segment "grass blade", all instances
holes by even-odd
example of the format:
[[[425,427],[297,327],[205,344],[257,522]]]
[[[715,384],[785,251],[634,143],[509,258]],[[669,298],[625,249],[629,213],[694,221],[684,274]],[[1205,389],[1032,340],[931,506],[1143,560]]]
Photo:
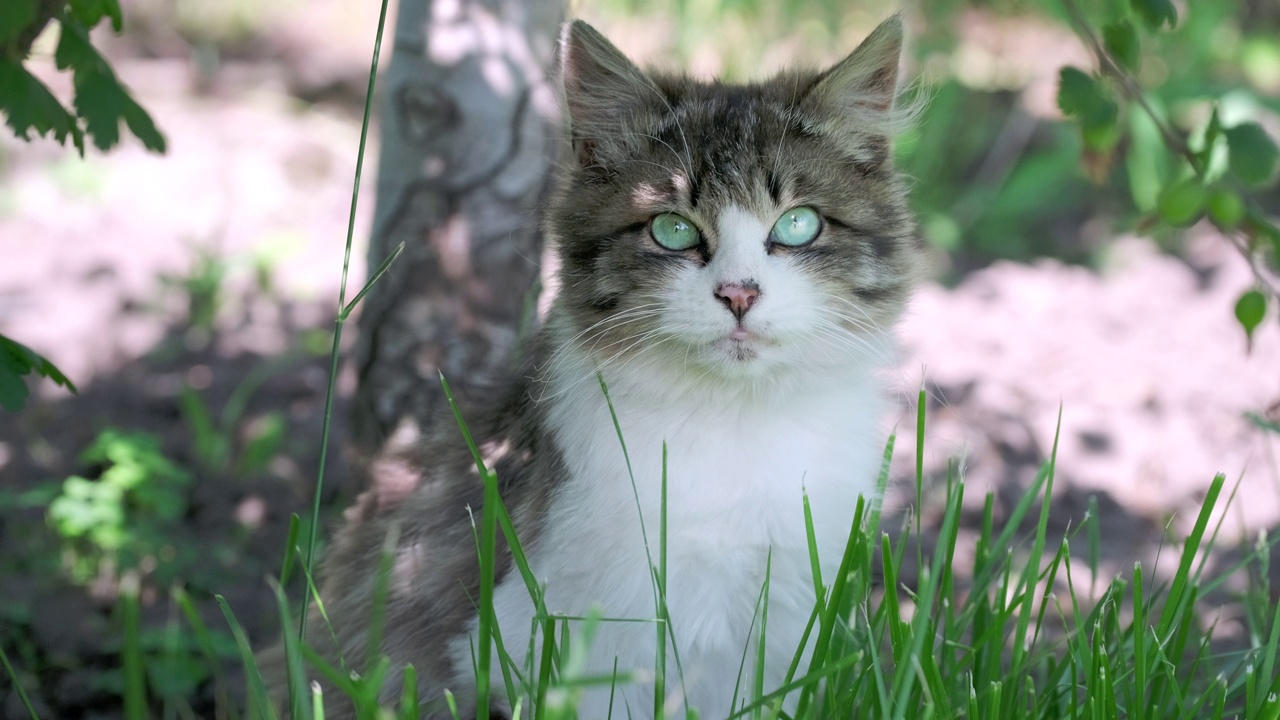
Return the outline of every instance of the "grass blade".
[[[20,681],[15,670],[2,646],[0,646],[0,663],[2,663],[12,686],[16,691],[22,705],[27,712],[31,720],[39,720],[39,717],[30,700],[23,685]]]
[[[121,583],[120,604],[123,633],[122,663],[124,678],[124,707],[125,717],[129,720],[143,720],[148,717],[145,668],[142,656],[139,596],[139,579],[135,573],[127,573]]]
[[[279,575],[279,581],[282,586],[287,586],[288,582],[292,575],[293,566],[298,554],[298,547],[297,543],[300,530],[300,519],[297,513],[291,513],[288,533],[286,541],[285,551]]]
[[[214,646],[212,635],[185,590],[178,586],[174,586],[171,595],[194,633],[196,642],[212,672],[215,688],[215,695],[219,706],[227,709],[233,718],[237,717],[235,706],[228,693],[226,680],[222,670],[222,663]],[[288,627],[287,623],[280,627]]]
[[[382,262],[350,302],[342,308],[340,318],[345,321],[364,297],[390,268],[393,263],[398,259],[405,249],[405,242],[401,241]]]
[[[1219,474],[1214,477],[1207,492],[1193,530],[1184,545],[1182,557],[1177,571],[1171,584],[1166,604],[1157,625],[1159,635],[1163,638],[1168,636],[1175,622],[1181,619],[1185,611],[1183,607],[1188,595],[1188,584],[1190,580],[1190,571],[1207,527],[1208,522],[1225,481],[1224,474]]]
[[[244,666],[251,712],[251,716],[259,720],[274,720],[276,716],[271,706],[265,687],[246,634],[223,596],[216,594],[214,597],[230,627]]]
[[[354,234],[356,213],[378,66],[389,0],[382,0],[367,85],[362,123],[344,251],[343,267],[339,289],[338,310],[330,356],[330,367],[323,414],[320,451],[313,498],[312,513],[304,562],[308,569],[314,567],[320,515],[320,508],[327,458],[334,400],[337,380],[342,331],[347,313],[346,292]],[[309,602],[303,602],[300,609],[298,635],[299,640],[305,639]]]

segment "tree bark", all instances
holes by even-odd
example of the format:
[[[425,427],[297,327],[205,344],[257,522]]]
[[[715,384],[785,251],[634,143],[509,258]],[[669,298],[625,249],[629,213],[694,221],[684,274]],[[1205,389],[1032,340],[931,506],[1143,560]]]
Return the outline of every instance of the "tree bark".
[[[377,450],[392,433],[423,431],[444,400],[437,372],[445,374],[455,395],[468,398],[486,373],[509,361],[522,322],[530,319],[541,262],[540,204],[548,188],[550,170],[560,150],[558,103],[548,81],[562,9],[561,0],[400,0],[380,122],[382,140],[373,231],[368,266],[375,269],[402,240],[406,250],[363,302],[357,346],[356,445],[365,452]]]

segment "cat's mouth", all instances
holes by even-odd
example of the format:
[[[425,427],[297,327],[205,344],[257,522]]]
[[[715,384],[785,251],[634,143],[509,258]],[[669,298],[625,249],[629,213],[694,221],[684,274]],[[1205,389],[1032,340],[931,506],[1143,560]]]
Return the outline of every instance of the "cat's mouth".
[[[765,336],[742,326],[738,326],[725,335],[718,344],[722,350],[734,360],[740,362],[747,362],[755,360],[766,347],[775,343]]]

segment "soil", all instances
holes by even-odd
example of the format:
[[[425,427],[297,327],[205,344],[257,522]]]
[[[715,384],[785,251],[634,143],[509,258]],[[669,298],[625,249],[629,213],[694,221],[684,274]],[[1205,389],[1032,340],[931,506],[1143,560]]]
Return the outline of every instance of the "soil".
[[[359,93],[348,91],[366,61],[362,43],[339,44],[325,52],[284,40],[291,52],[226,65],[212,82],[181,59],[119,60],[115,65],[170,139],[168,156],[150,156],[134,143],[82,160],[50,142],[23,143],[0,133],[0,328],[57,363],[80,387],[77,396],[39,382],[25,412],[0,415],[0,637],[43,717],[117,717],[120,613],[118,573],[105,564],[82,582],[72,582],[43,505],[69,475],[98,476],[105,468],[79,456],[101,432],[111,428],[154,435],[164,456],[192,474],[176,521],[141,516],[169,535],[158,562],[141,568],[143,626],[161,628],[176,618],[169,576],[178,575],[209,628],[227,627],[211,594],[222,594],[257,647],[269,642],[279,625],[266,576],[278,573],[292,513],[308,516],[317,468],[328,366],[359,128]],[[967,480],[965,548],[986,492],[995,493],[998,517],[1008,512],[1057,442],[1057,470],[1050,530],[1058,536],[1081,523],[1094,497],[1102,528],[1101,577],[1108,578],[1141,562],[1167,578],[1169,545],[1190,529],[1213,474],[1223,472],[1235,496],[1214,563],[1225,562],[1261,532],[1280,535],[1280,435],[1263,431],[1247,415],[1280,421],[1280,327],[1271,316],[1247,348],[1231,308],[1251,277],[1243,259],[1208,230],[1196,228],[1182,256],[1163,254],[1142,238],[1118,238],[1097,271],[1045,261],[1029,266],[1000,263],[970,274],[953,287],[923,286],[902,326],[903,364],[891,374],[901,396],[892,507],[900,514],[911,504],[916,393],[927,394],[925,525],[935,521],[936,491],[955,457]],[[321,514],[326,526],[359,489],[346,480],[344,442],[352,377],[340,376]],[[278,419],[284,426],[277,452],[267,463],[250,463],[248,446]],[[201,279],[218,288],[216,320],[203,326],[190,322]],[[192,426],[199,404],[209,409],[228,452],[214,453]],[[215,683],[197,677],[189,706],[194,716],[213,717]],[[0,718],[26,717],[12,686],[0,676]],[[370,164],[356,234],[366,233],[373,195]],[[1244,629],[1225,594],[1222,634]],[[247,400],[241,412],[220,418],[233,396]],[[363,277],[363,252],[357,243],[350,273]],[[369,17],[354,24],[372,38]]]

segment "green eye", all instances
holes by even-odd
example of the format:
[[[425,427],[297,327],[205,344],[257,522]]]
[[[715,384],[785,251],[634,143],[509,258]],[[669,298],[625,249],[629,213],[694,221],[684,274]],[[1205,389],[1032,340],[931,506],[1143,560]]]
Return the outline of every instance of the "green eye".
[[[653,218],[650,227],[651,233],[655,241],[664,248],[677,251],[690,249],[700,243],[700,233],[691,221],[680,215],[672,213],[664,213]]]
[[[808,207],[797,207],[788,211],[775,223],[771,235],[771,240],[780,245],[791,247],[797,247],[805,245],[813,241],[821,230],[821,220],[817,212]]]

